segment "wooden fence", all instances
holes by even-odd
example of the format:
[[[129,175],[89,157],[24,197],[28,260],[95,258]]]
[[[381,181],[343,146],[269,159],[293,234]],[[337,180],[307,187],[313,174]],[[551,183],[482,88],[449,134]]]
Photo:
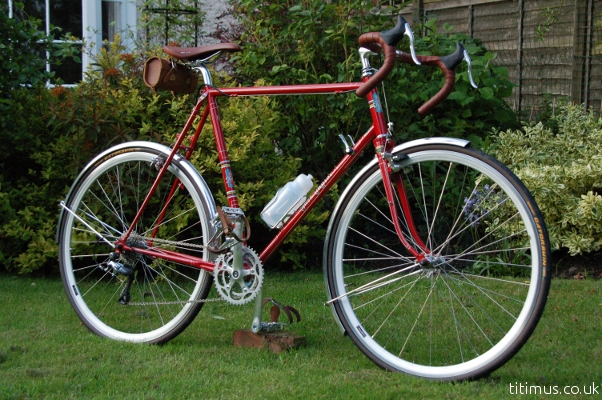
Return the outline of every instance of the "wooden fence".
[[[602,1],[598,0],[414,0],[413,4],[403,9],[402,13],[408,21],[413,21],[436,18],[439,30],[445,22],[453,25],[453,31],[467,34],[482,41],[487,49],[498,54],[496,63],[509,69],[510,80],[517,85],[510,100],[516,111],[521,111],[525,117],[532,117],[538,113],[545,96],[553,102],[560,97],[568,98],[577,103],[584,103],[599,114],[602,110]]]

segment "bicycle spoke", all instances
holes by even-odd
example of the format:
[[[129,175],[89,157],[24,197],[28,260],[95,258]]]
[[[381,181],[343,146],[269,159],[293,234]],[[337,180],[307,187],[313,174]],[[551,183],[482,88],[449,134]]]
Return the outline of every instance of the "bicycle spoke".
[[[351,182],[333,219],[338,226],[330,231],[328,258],[331,271],[328,276],[333,306],[350,337],[369,358],[385,368],[438,379],[479,375],[500,365],[499,359],[507,360],[506,353],[520,348],[542,310],[537,299],[541,292],[531,289],[533,284],[541,284],[542,248],[531,207],[523,201],[523,193],[515,188],[515,183],[497,170],[502,167],[474,149],[424,145],[418,150],[408,150],[395,184],[403,182],[404,190],[395,190],[392,200],[398,208],[402,236],[421,253],[417,242],[423,241],[427,250],[417,263],[394,229],[389,210],[389,201],[384,194],[380,172],[376,166]],[[432,147],[441,147],[447,150],[428,150]]]
[[[409,339],[412,334],[423,311],[429,298],[431,297],[432,293],[432,286],[431,284],[431,288],[426,299],[421,308],[419,313],[414,322],[414,323],[411,328],[401,349],[398,354],[398,357],[401,357],[401,355],[404,351]]]
[[[497,292],[489,291],[491,290],[486,290],[477,285],[473,282],[469,280],[465,277],[465,281],[461,281],[450,276],[450,280],[454,281],[459,285],[463,284],[467,284],[472,287],[478,290],[482,293],[489,299],[497,306],[515,320],[518,318],[514,315],[503,306],[497,301],[490,296],[487,292],[491,292],[495,294]],[[512,299],[508,295],[503,297]],[[518,302],[518,299],[513,299]]]
[[[77,216],[67,212],[69,216],[61,229],[60,260],[66,287],[73,288],[68,292],[71,301],[85,325],[99,335],[135,342],[161,343],[174,337],[191,322],[200,309],[209,292],[211,281],[203,270],[160,258],[152,258],[137,252],[137,248],[159,252],[166,250],[208,258],[207,239],[214,236],[215,228],[208,219],[210,213],[196,187],[205,184],[194,176],[189,176],[179,167],[180,159],[174,159],[143,210],[138,210],[155,182],[156,172],[152,165],[159,155],[154,147],[138,144],[133,150],[121,151],[129,145],[125,144],[108,151],[101,162],[87,170],[66,202],[71,209],[79,210]],[[126,247],[113,252],[111,247],[119,238],[125,241]],[[179,185],[173,196],[168,197],[176,179]],[[139,215],[135,228],[128,223]],[[123,233],[132,229],[131,236],[123,238]],[[165,210],[161,221],[158,215]],[[210,205],[211,199],[205,199]]]
[[[330,300],[326,303],[328,304],[354,293],[358,292],[360,294],[365,293],[389,284],[396,282],[400,280],[416,274],[421,273],[421,271],[414,271],[401,277],[399,277],[386,281],[395,275],[402,273],[415,268],[415,265],[414,265],[394,272],[374,280],[333,299]]]

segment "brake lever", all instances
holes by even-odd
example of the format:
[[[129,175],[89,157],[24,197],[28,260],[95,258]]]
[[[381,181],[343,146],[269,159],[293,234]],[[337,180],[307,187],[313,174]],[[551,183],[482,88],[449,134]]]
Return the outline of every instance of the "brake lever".
[[[417,57],[415,52],[414,41],[414,36],[410,26],[403,16],[398,15],[397,20],[395,27],[391,29],[386,31],[380,32],[381,37],[385,42],[387,44],[394,47],[400,42],[403,36],[408,36],[410,43],[410,51],[412,59],[416,65],[421,65],[421,64]]]
[[[476,89],[478,89],[478,85],[475,82],[472,75],[472,62],[470,57],[467,51],[464,48],[463,53],[463,61],[467,62],[468,68],[468,74],[471,86]]]
[[[410,42],[410,53],[413,60],[416,65],[421,65],[421,63],[417,58],[414,45],[414,36],[410,26],[409,23],[405,22],[405,28],[404,35],[408,37]]]

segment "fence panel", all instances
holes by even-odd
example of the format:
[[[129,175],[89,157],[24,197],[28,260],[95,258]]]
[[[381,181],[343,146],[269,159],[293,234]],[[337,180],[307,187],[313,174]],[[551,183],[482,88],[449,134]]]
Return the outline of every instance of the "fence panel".
[[[534,117],[540,111],[544,97],[553,102],[560,98],[569,98],[576,103],[584,103],[599,114],[602,109],[602,1],[596,0],[414,0],[412,5],[402,11],[405,16],[413,20],[436,18],[438,29],[442,30],[443,24],[448,23],[453,26],[453,32],[464,33],[482,41],[487,49],[497,54],[496,64],[508,68],[510,80],[516,85],[509,101],[516,111],[522,112],[525,117]]]

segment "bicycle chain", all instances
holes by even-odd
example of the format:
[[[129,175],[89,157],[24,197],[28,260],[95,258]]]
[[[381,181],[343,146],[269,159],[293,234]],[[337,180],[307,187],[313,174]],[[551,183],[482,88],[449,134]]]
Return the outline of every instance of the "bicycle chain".
[[[132,302],[128,303],[128,306],[136,306],[157,305],[174,305],[178,304],[197,303],[208,303],[226,301],[226,300],[220,297],[216,297],[218,298],[204,299],[200,300],[178,301],[153,302]]]
[[[208,303],[225,301],[237,305],[246,303],[254,298],[254,296],[249,300],[242,301],[238,300],[233,302],[226,297],[229,297],[221,293],[219,285],[217,285],[219,296],[215,298],[198,300],[178,301],[150,302],[129,302],[128,306],[162,305],[174,305],[192,303]],[[160,244],[177,246],[190,248],[207,249],[207,246],[203,245],[198,245],[189,243],[185,243],[163,239],[141,236],[136,234],[136,239],[138,240],[154,242]],[[250,256],[253,261],[257,262],[258,258],[255,252],[249,248],[245,248],[247,256]],[[257,290],[261,287],[263,273],[260,264],[259,269],[259,275],[255,278],[259,278],[259,282]],[[219,260],[224,257],[221,256],[217,258]]]
[[[213,302],[226,301],[218,296],[217,298],[205,299],[199,300],[177,301],[149,302],[129,302],[127,306],[136,306],[159,305],[172,305],[194,303],[208,303]],[[185,243],[163,239],[142,236],[133,234],[132,236],[136,235],[135,236],[136,240],[140,240],[148,242],[152,242],[157,243],[190,248],[207,249],[207,246],[203,245],[198,245],[190,243]]]
[[[136,238],[148,242],[153,242],[162,245],[171,245],[177,247],[192,249],[207,250],[214,254],[222,254],[228,251],[235,243],[230,243],[230,245],[223,248],[218,249],[213,247],[209,245],[201,245],[189,243],[185,243],[180,241],[172,241],[164,239],[150,237],[146,237],[138,235],[137,234]]]

